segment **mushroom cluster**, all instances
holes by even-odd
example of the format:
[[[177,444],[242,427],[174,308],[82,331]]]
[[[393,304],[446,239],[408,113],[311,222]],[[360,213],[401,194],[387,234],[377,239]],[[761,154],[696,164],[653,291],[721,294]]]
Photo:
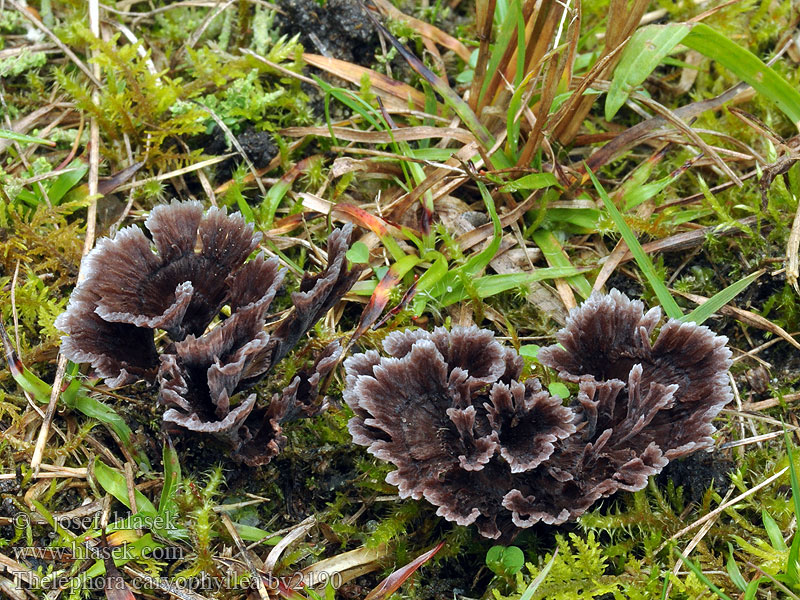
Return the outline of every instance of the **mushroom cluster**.
[[[230,444],[235,457],[251,465],[266,464],[284,444],[280,423],[298,416],[312,416],[324,407],[316,401],[319,384],[335,365],[342,351],[337,342],[324,349],[310,370],[299,372],[283,392],[275,395],[267,406],[258,406],[255,394],[234,398],[265,377],[319,319],[353,286],[360,272],[348,268],[345,256],[352,234],[352,225],[332,232],[327,241],[328,266],[321,274],[303,276],[299,291],[290,295],[294,308],[272,333],[265,332],[265,323],[276,319],[268,312],[286,274],[275,258],[265,259],[262,253],[248,261],[262,237],[240,215],[213,208],[205,213],[200,202],[175,202],[155,207],[145,222],[153,241],[136,225],[123,229],[112,239],[102,238],[84,260],[84,278],[73,291],[66,311],[57,318],[55,326],[65,333],[60,349],[69,360],[89,363],[111,388],[142,379],[159,384],[159,401],[167,407],[163,418],[166,425],[212,434]],[[155,346],[155,330],[164,330],[168,339]],[[230,315],[211,327],[225,306],[230,307]]]
[[[731,363],[726,337],[716,335],[706,327],[669,319],[651,340],[662,315],[658,307],[645,312],[642,304],[613,289],[609,295],[595,294],[570,314],[566,327],[557,334],[558,344],[539,351],[539,362],[556,370],[563,380],[577,385],[577,395],[567,402],[547,392],[536,378],[520,381],[524,360],[513,350],[499,344],[491,332],[474,327],[393,332],[384,341],[385,356],[374,350],[347,359],[345,400],[355,413],[348,426],[354,441],[397,467],[386,480],[399,488],[400,497],[424,498],[437,507],[437,514],[461,525],[475,524],[482,535],[494,539],[540,522],[558,524],[578,517],[595,502],[620,490],[638,491],[670,461],[712,445],[713,419],[732,398],[727,373]]]

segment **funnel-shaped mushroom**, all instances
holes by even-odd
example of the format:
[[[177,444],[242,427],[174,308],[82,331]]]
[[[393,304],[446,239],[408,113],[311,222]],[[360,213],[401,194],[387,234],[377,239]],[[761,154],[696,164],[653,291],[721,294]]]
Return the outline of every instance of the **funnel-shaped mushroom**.
[[[578,385],[578,396],[567,405],[544,390],[537,379],[519,380],[523,359],[499,344],[488,331],[475,327],[392,333],[383,343],[388,358],[373,350],[347,359],[345,399],[356,414],[348,425],[355,442],[397,467],[386,480],[398,487],[401,497],[424,498],[438,507],[437,514],[463,525],[475,523],[482,535],[495,538],[540,521],[553,524],[576,518],[599,499],[620,490],[634,491],[645,487],[648,476],[658,473],[670,460],[711,445],[712,420],[732,397],[726,380],[731,357],[724,337],[714,335],[708,328],[669,320],[650,343],[661,314],[656,308],[644,314],[643,305],[614,290],[608,295],[595,294],[571,314],[566,327],[557,336],[561,345],[540,350],[540,361],[558,370],[561,377]]]
[[[212,208],[206,214],[198,202],[176,202],[154,208],[145,223],[152,236],[152,243],[138,226],[124,229],[113,239],[102,239],[86,259],[84,280],[75,288],[66,312],[55,323],[65,334],[61,347],[66,357],[76,362],[89,362],[111,387],[143,379],[159,382],[159,400],[168,407],[163,420],[169,425],[214,435],[230,444],[239,458],[251,464],[264,464],[279,451],[282,442],[280,424],[290,418],[315,415],[322,406],[317,400],[318,387],[325,375],[335,366],[341,351],[337,343],[325,349],[310,372],[302,371],[282,394],[277,394],[269,406],[258,406],[255,394],[234,398],[265,377],[319,319],[350,289],[360,272],[349,269],[345,258],[352,232],[352,225],[330,233],[328,244],[328,266],[321,274],[303,276],[300,292],[292,294],[293,309],[271,336],[265,330],[266,321],[275,319],[268,312],[286,274],[276,259],[259,256],[246,262],[262,237],[239,215],[227,215],[224,210]],[[154,330],[163,329],[171,341],[159,355],[154,342]],[[230,307],[230,316],[208,329],[225,304]]]

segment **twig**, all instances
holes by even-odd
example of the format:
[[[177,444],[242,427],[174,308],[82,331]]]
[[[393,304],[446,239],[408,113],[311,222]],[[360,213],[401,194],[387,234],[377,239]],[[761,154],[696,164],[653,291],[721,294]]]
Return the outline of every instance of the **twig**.
[[[49,402],[42,425],[40,429],[30,466],[34,476],[38,476],[41,461],[44,449],[49,433],[51,423],[55,412],[57,401],[60,395],[61,384],[66,370],[67,360],[63,354],[59,354],[57,368]]]
[[[800,393],[784,394],[781,398],[772,398],[762,401],[751,403],[746,403],[742,405],[742,410],[753,412],[760,411],[779,406],[784,403],[794,402],[795,401],[800,400]]]
[[[800,249],[800,203],[798,205],[787,245],[787,254],[786,277],[796,292],[800,293],[800,287],[798,287],[798,276],[800,276],[798,253]]]
[[[264,584],[263,578],[260,576],[258,568],[254,563],[251,555],[230,518],[227,514],[221,512],[220,517],[239,550],[243,560],[254,578],[259,596],[262,600],[269,600],[269,595]]]
[[[783,475],[789,470],[788,465],[776,473],[756,486],[728,501],[722,504],[712,511],[688,526],[682,529],[673,535],[656,549],[656,554],[662,550],[670,542],[710,520],[715,518],[718,514],[771,483]]]

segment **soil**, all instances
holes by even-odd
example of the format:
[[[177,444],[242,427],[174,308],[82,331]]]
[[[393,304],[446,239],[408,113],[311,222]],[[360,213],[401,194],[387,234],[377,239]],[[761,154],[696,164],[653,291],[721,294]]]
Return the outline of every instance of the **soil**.
[[[712,484],[718,489],[725,487],[728,481],[728,475],[735,467],[734,462],[722,453],[699,451],[683,459],[671,461],[663,471],[657,476],[656,481],[661,488],[666,487],[671,479],[676,489],[682,486],[684,500],[688,503],[699,503],[708,489]]]
[[[300,40],[307,52],[315,53],[365,66],[373,63],[375,51],[379,44],[376,29],[360,2],[352,0],[331,0],[322,6],[314,0],[285,0],[279,4],[286,15],[282,20],[281,27],[283,32],[289,35],[300,34]]]
[[[258,131],[252,126],[236,136],[236,139],[255,168],[259,169],[267,166],[278,153],[278,147],[269,133],[265,131]],[[212,132],[210,140],[201,145],[206,153],[214,155],[219,155],[237,151],[229,142],[227,135],[217,125]],[[238,164],[242,162],[242,156],[237,154],[220,164],[217,168],[217,176],[219,180],[229,179],[231,174]]]

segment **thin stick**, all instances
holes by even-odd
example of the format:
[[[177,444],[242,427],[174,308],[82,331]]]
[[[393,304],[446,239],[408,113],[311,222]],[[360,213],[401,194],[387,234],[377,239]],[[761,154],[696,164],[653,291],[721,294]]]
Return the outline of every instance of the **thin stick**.
[[[89,176],[88,186],[91,202],[88,208],[86,233],[82,256],[88,254],[94,243],[97,212],[97,198],[99,171],[99,144],[100,140],[99,125],[93,116],[90,121]],[[34,476],[38,475],[42,457],[54,415],[67,365],[67,359],[63,354],[59,353],[56,372],[48,405],[38,436],[31,461],[31,466]],[[99,7],[98,0],[90,0],[89,7],[90,30],[95,37],[99,39],[100,35],[99,26]],[[99,83],[100,75],[99,64],[94,64],[92,80],[97,86],[92,92],[93,101],[99,105]],[[78,283],[86,275],[81,267],[78,274]]]
[[[31,461],[31,467],[34,477],[38,476],[44,449],[49,434],[50,428],[60,394],[61,382],[65,373],[67,363],[67,359],[63,354],[59,354],[57,369],[52,389],[50,398],[42,425],[39,431],[37,441]]]
[[[257,591],[261,600],[270,600],[262,577],[259,576],[259,571],[257,567],[254,563],[251,555],[230,518],[227,514],[221,512],[220,516],[225,526],[235,543],[245,563],[250,571],[251,576],[254,576]]]
[[[799,204],[795,215],[787,244],[787,254],[786,277],[796,292],[800,293],[800,288],[798,285],[798,277],[800,277],[800,260],[797,255],[800,249],[800,204]]]
[[[789,470],[788,465],[761,483],[747,491],[724,503],[703,517],[673,535],[656,550],[656,553],[660,552],[669,542],[678,538],[690,531],[710,520],[715,518],[718,514],[764,487],[768,485],[783,475]]]

